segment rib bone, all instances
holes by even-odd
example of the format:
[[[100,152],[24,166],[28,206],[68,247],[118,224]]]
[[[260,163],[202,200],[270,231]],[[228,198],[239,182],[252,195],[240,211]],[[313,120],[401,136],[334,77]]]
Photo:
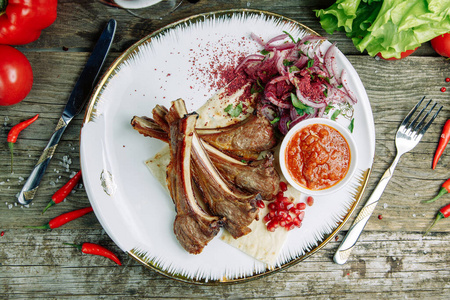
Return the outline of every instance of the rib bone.
[[[179,242],[189,253],[196,254],[200,253],[210,240],[216,236],[222,224],[222,219],[218,217],[207,214],[198,204],[193,191],[191,172],[191,163],[192,143],[197,115],[192,114],[186,116],[181,119],[176,119],[169,121],[170,131],[170,145],[171,161],[167,168],[167,182],[170,193],[176,207],[177,215],[174,222],[174,232]]]

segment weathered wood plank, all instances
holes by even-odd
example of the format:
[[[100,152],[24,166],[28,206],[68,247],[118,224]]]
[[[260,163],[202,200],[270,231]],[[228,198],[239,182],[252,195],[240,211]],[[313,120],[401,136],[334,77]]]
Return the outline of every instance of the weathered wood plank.
[[[117,249],[101,229],[58,229],[48,232],[31,236],[27,230],[14,229],[6,231],[0,242],[0,255],[2,272],[0,276],[5,296],[9,298],[24,298],[38,292],[40,297],[63,297],[67,296],[94,297],[113,295],[117,297],[186,298],[209,298],[232,299],[237,297],[246,299],[311,297],[323,299],[359,298],[365,295],[379,299],[398,298],[402,297],[415,298],[431,294],[438,299],[445,299],[450,289],[447,266],[449,262],[448,249],[450,241],[441,234],[434,234],[424,238],[419,234],[400,231],[395,233],[382,231],[378,232],[366,232],[355,249],[349,262],[343,266],[332,263],[332,256],[339,243],[332,241],[321,251],[303,262],[276,274],[246,283],[222,286],[188,286],[183,283],[171,280],[144,268],[123,253],[119,255],[125,265],[121,267],[102,257],[83,255],[62,243],[90,241],[98,242],[119,253]]]
[[[35,42],[19,47],[30,60],[34,73],[33,91],[23,102],[14,106],[0,108],[0,140],[5,141],[9,129],[15,124],[40,112],[40,117],[37,122],[22,132],[15,146],[15,166],[13,175],[9,171],[10,165],[9,150],[5,142],[0,144],[0,230],[5,233],[0,239],[0,294],[5,298],[72,298],[83,299],[98,298],[233,299],[239,298],[252,299],[270,298],[359,299],[364,297],[377,299],[420,298],[447,299],[450,288],[448,266],[450,262],[450,228],[447,220],[442,221],[429,236],[422,237],[422,233],[432,221],[438,208],[450,201],[449,195],[437,203],[421,205],[420,200],[431,198],[438,192],[441,183],[449,177],[450,156],[446,152],[441,159],[436,170],[431,170],[430,164],[443,124],[450,114],[450,103],[446,94],[440,92],[445,77],[450,77],[449,62],[437,56],[428,43],[419,48],[412,57],[394,62],[379,60],[358,53],[349,39],[342,33],[328,35],[322,30],[313,10],[330,6],[333,0],[275,1],[268,0],[252,1],[236,0],[200,1],[194,5],[185,2],[177,11],[162,19],[152,20],[139,19],[122,10],[103,6],[97,1],[83,0],[79,1],[61,0],[58,4],[58,20]],[[175,21],[195,14],[233,8],[259,9],[278,13],[298,21],[336,42],[358,72],[370,98],[376,129],[376,150],[372,174],[363,201],[367,198],[395,156],[394,136],[398,125],[409,110],[423,95],[441,102],[446,107],[417,147],[402,158],[393,177],[352,254],[348,263],[342,266],[332,263],[332,257],[350,224],[346,224],[337,241],[333,241],[305,261],[271,276],[242,284],[219,286],[193,286],[169,279],[143,267],[120,251],[103,230],[93,213],[53,231],[23,229],[24,225],[41,225],[61,213],[90,205],[82,185],[65,202],[52,208],[45,215],[40,214],[53,193],[68,180],[69,176],[79,169],[79,134],[83,118],[82,114],[75,118],[65,133],[43,180],[36,199],[29,208],[14,205],[16,196],[48,141],[73,87],[105,22],[111,17],[119,21],[116,39],[107,62],[107,66],[131,45],[151,32]],[[121,268],[107,259],[82,254],[62,242],[76,243],[87,242],[99,243],[118,253],[124,264]],[[72,159],[69,168],[64,165],[68,158]]]

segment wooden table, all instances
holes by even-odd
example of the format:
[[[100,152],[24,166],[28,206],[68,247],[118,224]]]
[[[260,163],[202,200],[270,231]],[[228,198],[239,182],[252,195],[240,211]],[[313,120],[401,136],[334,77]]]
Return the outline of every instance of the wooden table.
[[[107,61],[107,66],[133,43],[155,30],[177,20],[194,14],[234,8],[250,8],[275,12],[298,21],[326,37],[312,9],[328,7],[333,1],[324,0],[246,1],[234,0],[200,1],[196,5],[185,3],[173,13],[161,19],[149,21],[137,18],[122,10],[105,6],[93,0],[59,0],[57,21],[43,33],[37,41],[19,48],[28,58],[34,70],[34,83],[32,91],[24,101],[14,106],[0,108],[0,151],[0,230],[5,233],[0,238],[0,298],[120,298],[124,297],[177,298],[338,298],[358,299],[365,297],[376,299],[409,298],[434,298],[447,299],[450,291],[450,223],[446,220],[436,226],[432,233],[423,238],[422,233],[430,224],[439,208],[450,201],[449,196],[433,204],[425,205],[418,203],[435,195],[443,182],[449,177],[450,149],[442,157],[436,170],[432,170],[430,166],[443,123],[450,117],[449,93],[439,91],[442,86],[450,87],[444,79],[450,76],[449,62],[436,55],[427,42],[410,57],[395,62],[378,60],[358,52],[349,39],[340,33],[329,36],[347,56],[359,74],[370,98],[376,126],[376,152],[372,175],[357,212],[395,156],[395,150],[393,138],[398,125],[412,105],[425,95],[445,105],[443,111],[418,146],[402,158],[394,176],[346,265],[334,264],[332,257],[351,222],[338,234],[338,241],[332,241],[312,257],[284,271],[253,281],[231,285],[206,286],[190,285],[167,278],[143,267],[120,250],[105,233],[93,213],[52,231],[44,231],[24,229],[24,225],[42,225],[52,217],[90,204],[83,187],[78,187],[66,202],[54,207],[44,215],[40,214],[53,193],[68,180],[69,176],[80,168],[79,153],[79,133],[83,118],[82,114],[74,119],[62,138],[33,203],[28,208],[15,203],[16,197],[50,137],[74,85],[101,30],[109,18],[115,18],[119,24],[114,45]],[[118,253],[123,263],[122,268],[101,257],[82,255],[64,245],[76,241],[85,241],[99,243]],[[40,112],[38,121],[22,132],[15,146],[15,172],[10,174],[10,161],[6,138],[11,126]],[[71,162],[68,172],[65,165],[69,158]]]

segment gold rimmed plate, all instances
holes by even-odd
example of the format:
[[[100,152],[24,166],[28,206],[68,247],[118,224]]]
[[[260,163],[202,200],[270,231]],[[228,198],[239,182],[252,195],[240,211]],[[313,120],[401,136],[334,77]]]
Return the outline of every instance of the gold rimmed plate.
[[[317,197],[313,206],[306,208],[302,228],[290,231],[272,267],[229,245],[217,237],[198,255],[190,255],[178,243],[173,233],[174,205],[167,192],[145,166],[145,161],[157,153],[164,147],[164,143],[138,134],[129,124],[134,115],[151,115],[151,111],[157,103],[169,107],[172,100],[183,98],[186,102],[188,110],[196,110],[216,92],[224,80],[216,70],[236,66],[239,58],[259,51],[260,47],[250,36],[252,32],[267,40],[286,31],[296,38],[316,33],[296,21],[268,12],[242,9],[216,12],[197,15],[169,25],[140,40],[121,55],[110,67],[94,91],[87,109],[81,133],[80,156],[86,190],[95,213],[106,232],[119,247],[144,265],[171,278],[197,284],[217,284],[247,281],[279,271],[303,260],[323,247],[342,227],[357,206],[368,180],[373,161],[375,145],[375,129],[369,101],[362,83],[353,67],[340,51],[336,57],[338,68],[345,69],[349,75],[348,82],[359,101],[354,107],[354,138],[358,148],[357,173],[349,184],[331,197]],[[347,119],[343,118],[337,122],[347,123]],[[331,45],[327,41],[323,47]]]

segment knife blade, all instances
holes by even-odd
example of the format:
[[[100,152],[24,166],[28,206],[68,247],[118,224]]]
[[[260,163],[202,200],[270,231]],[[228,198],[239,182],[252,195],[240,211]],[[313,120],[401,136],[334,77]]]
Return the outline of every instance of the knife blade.
[[[28,204],[33,200],[41,180],[58,144],[61,137],[71,120],[82,111],[96,83],[97,78],[105,61],[114,38],[117,23],[113,18],[108,22],[96,44],[80,76],[77,81],[54,131],[48,143],[18,196],[18,202],[24,205]]]

